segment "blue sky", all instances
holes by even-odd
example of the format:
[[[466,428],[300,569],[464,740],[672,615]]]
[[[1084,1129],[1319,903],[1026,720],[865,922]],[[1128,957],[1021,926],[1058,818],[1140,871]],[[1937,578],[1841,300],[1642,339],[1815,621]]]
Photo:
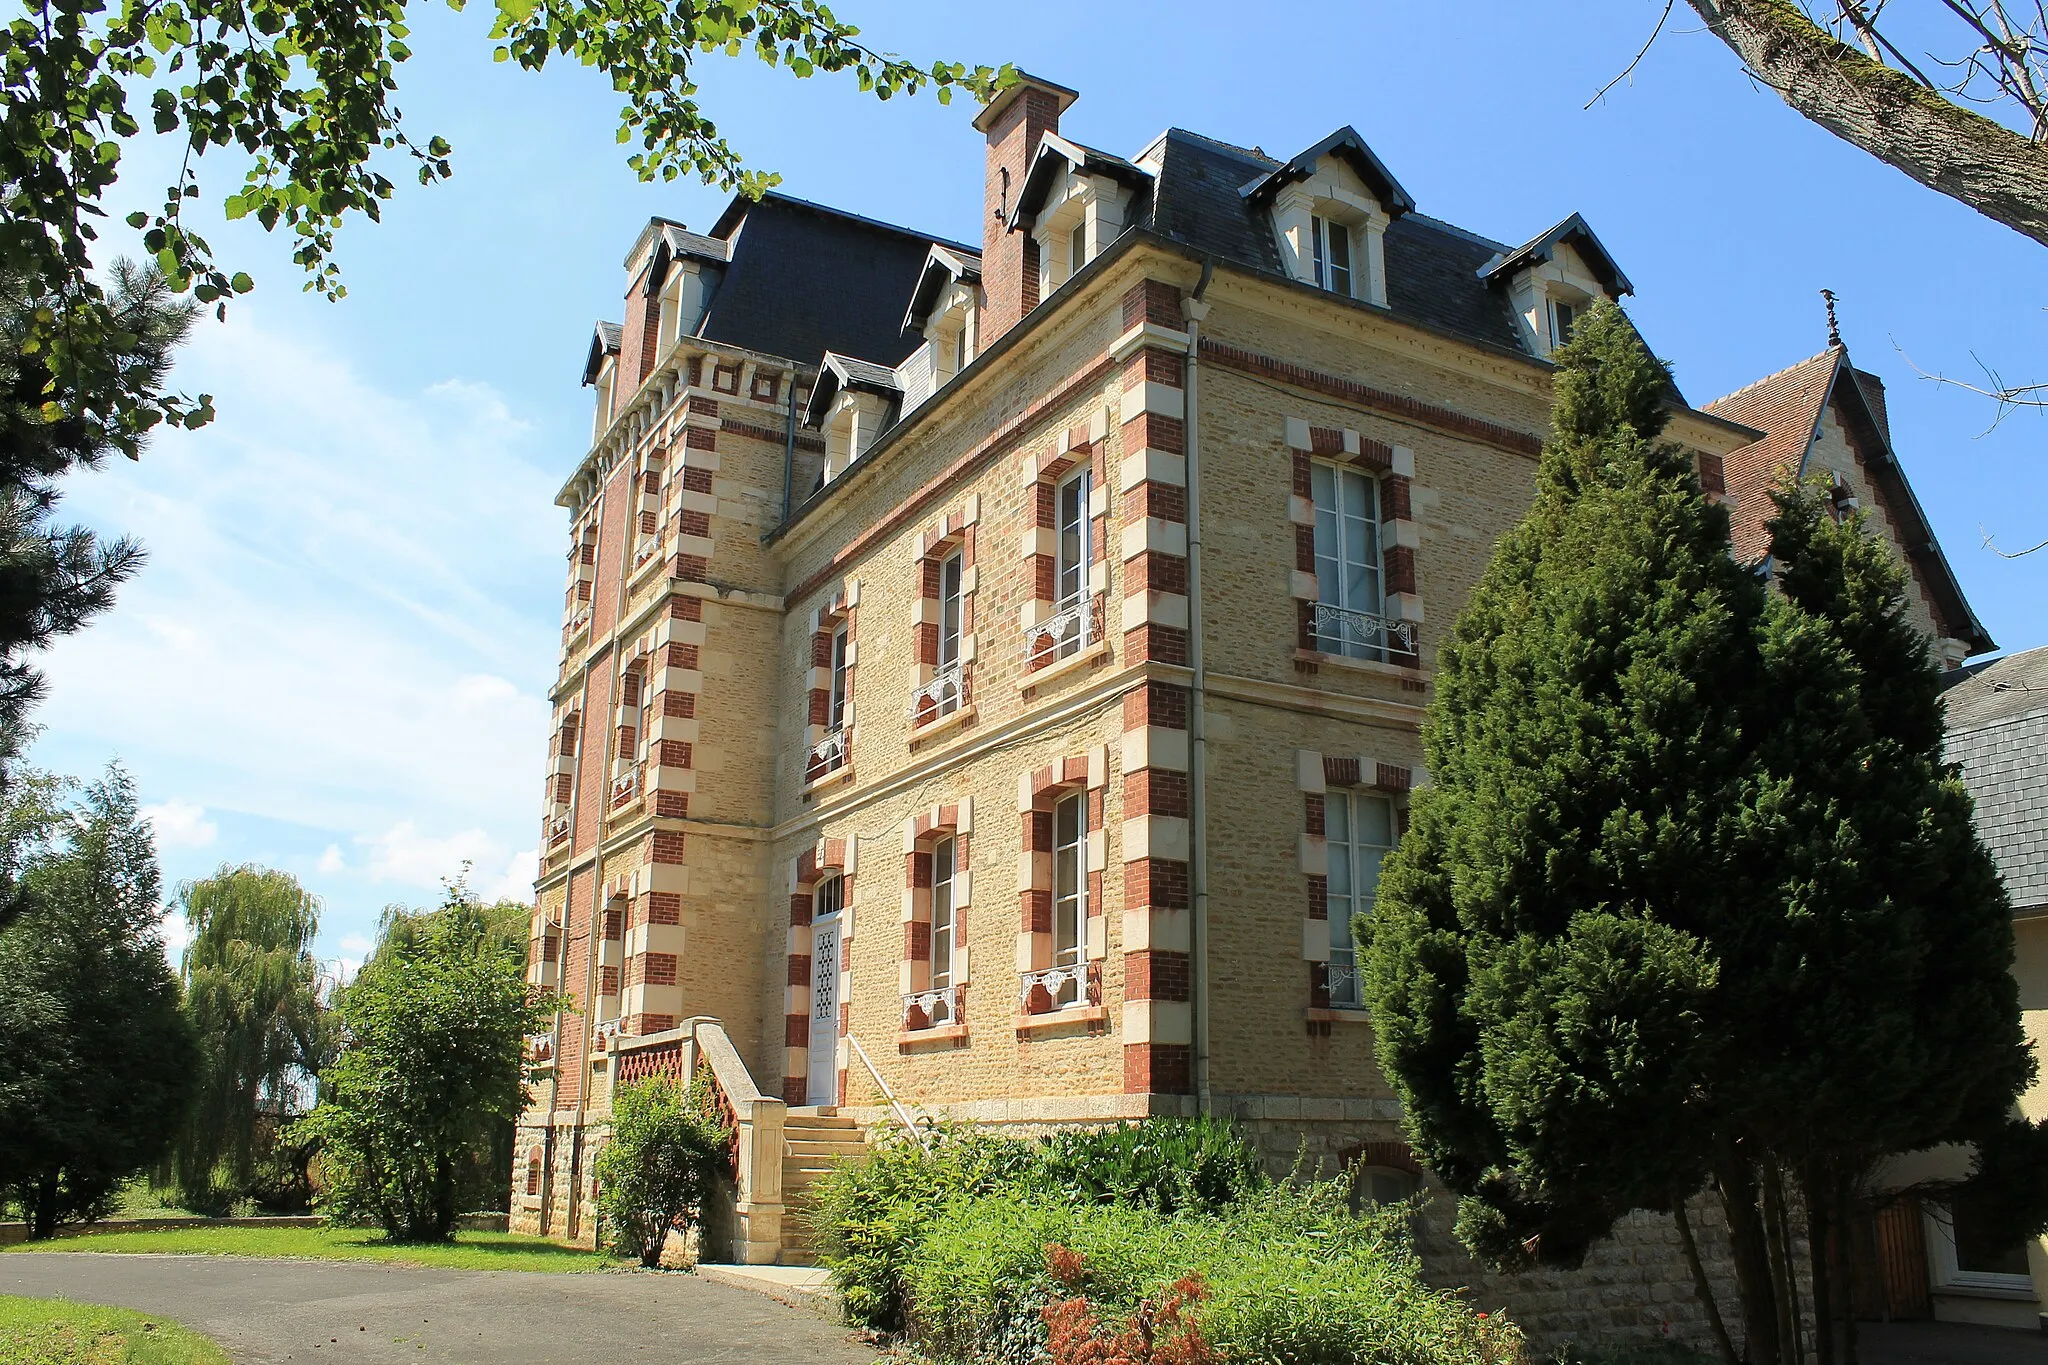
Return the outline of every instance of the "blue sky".
[[[428,903],[465,858],[484,892],[526,895],[538,828],[538,781],[558,634],[566,519],[551,497],[586,448],[591,397],[576,384],[593,319],[620,316],[621,257],[649,214],[708,228],[726,197],[700,185],[640,185],[614,138],[619,99],[596,74],[566,65],[538,77],[490,62],[487,4],[458,15],[422,3],[399,100],[415,136],[441,132],[456,146],[454,180],[423,190],[405,176],[381,223],[351,222],[339,250],[350,295],[335,305],[302,294],[284,244],[242,224],[208,234],[259,286],[223,323],[202,322],[175,382],[216,395],[221,419],[70,484],[68,515],[148,542],[153,561],[112,614],[52,651],[38,763],[83,775],[118,757],[139,780],[172,882],[245,860],[288,868],[324,899],[323,954],[359,959],[385,903]],[[2010,549],[2048,539],[2048,427],[2031,411],[1995,427],[1987,401],[1916,378],[1917,369],[1974,378],[1978,356],[2016,379],[2048,379],[2048,251],[1871,161],[1757,90],[1682,5],[1631,81],[1581,108],[1637,52],[1662,7],[1651,0],[1463,4],[1299,3],[1262,25],[1239,6],[1043,3],[1023,12],[998,7],[844,0],[873,43],[913,56],[1017,64],[1082,92],[1063,128],[1089,144],[1130,154],[1170,124],[1288,156],[1347,122],[1360,131],[1428,213],[1502,240],[1522,241],[1573,210],[1584,212],[1637,286],[1631,311],[1696,403],[1816,353],[1826,342],[1819,288],[1835,289],[1852,357],[1888,382],[1897,448],[1973,605],[2004,648],[2048,644],[2048,553],[2005,561],[1981,545],[1986,531]],[[923,97],[881,103],[827,77],[801,82],[748,60],[701,64],[702,99],[736,147],[791,193],[964,240],[977,240],[982,154],[966,108]],[[168,148],[132,151],[115,221],[169,179]],[[241,166],[204,164],[209,202],[233,187]]]

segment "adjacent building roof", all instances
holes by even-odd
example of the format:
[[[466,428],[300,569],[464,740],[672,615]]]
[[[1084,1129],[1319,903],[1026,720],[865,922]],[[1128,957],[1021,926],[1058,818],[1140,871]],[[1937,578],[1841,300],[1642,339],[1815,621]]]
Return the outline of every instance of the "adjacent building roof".
[[[1975,800],[1977,830],[1995,858],[2016,912],[2048,914],[2048,648],[2040,648],[1957,671],[1947,685],[1948,757],[1961,766],[1963,779]]]
[[[1731,452],[1724,461],[1727,487],[1734,500],[1732,536],[1737,556],[1761,564],[1769,555],[1767,523],[1774,509],[1769,493],[1787,473],[1804,474],[1807,452],[1817,438],[1825,413],[1832,403],[1863,454],[1872,486],[1892,519],[1904,552],[1932,596],[1944,633],[1967,642],[1974,653],[1996,648],[1968,603],[1892,448],[1881,379],[1852,367],[1845,347],[1837,344],[1815,356],[1704,406],[1707,412],[1763,431],[1763,438]]]
[[[1505,280],[1524,268],[1552,260],[1559,244],[1569,244],[1608,291],[1617,297],[1634,293],[1632,285],[1581,215],[1575,212],[1521,247],[1498,254],[1480,268],[1482,278]]]

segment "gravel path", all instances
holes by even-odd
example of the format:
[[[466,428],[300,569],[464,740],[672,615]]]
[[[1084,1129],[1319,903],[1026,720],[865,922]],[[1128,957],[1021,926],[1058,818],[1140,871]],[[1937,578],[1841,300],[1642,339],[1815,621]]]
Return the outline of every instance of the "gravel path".
[[[682,1274],[549,1274],[404,1268],[370,1264],[191,1256],[84,1253],[14,1253],[0,1256],[0,1293],[115,1305],[168,1315],[218,1340],[239,1365],[269,1365],[286,1361],[341,1365],[443,1365],[569,1365],[642,1356],[671,1365],[736,1362],[823,1362],[827,1365],[872,1365],[877,1356],[825,1318],[737,1288]]]

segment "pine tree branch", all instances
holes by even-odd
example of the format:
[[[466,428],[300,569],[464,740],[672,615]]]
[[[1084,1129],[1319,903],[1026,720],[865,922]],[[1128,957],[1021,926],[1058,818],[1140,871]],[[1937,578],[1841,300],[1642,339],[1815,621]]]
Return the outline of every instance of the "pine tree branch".
[[[1788,0],[1687,0],[1713,33],[1741,58],[1749,71],[1805,117],[1920,182],[2048,246],[2048,148],[1919,84],[1910,77],[1838,40]]]

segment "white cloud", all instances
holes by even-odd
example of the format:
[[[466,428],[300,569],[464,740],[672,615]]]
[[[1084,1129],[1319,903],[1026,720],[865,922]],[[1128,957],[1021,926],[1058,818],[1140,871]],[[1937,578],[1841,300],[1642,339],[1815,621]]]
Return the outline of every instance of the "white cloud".
[[[237,842],[227,856],[307,865],[336,932],[369,924],[390,887],[423,904],[470,858],[478,891],[492,895],[521,881],[520,849],[533,839],[557,640],[564,513],[552,503],[559,479],[529,461],[535,432],[489,385],[428,374],[409,390],[376,385],[330,349],[267,322],[258,305],[241,302],[224,325],[205,320],[181,356],[174,387],[215,394],[220,418],[201,432],[162,431],[139,462],[117,461],[67,480],[65,517],[143,540],[151,559],[106,617],[58,643],[43,660],[51,686],[35,760],[59,771],[94,771],[116,753],[158,804],[149,810],[165,850]]]
[[[178,969],[182,956],[192,937],[190,929],[182,911],[172,908],[164,911],[159,920],[158,927],[165,957],[174,970]]]
[[[212,845],[218,834],[218,823],[207,819],[205,807],[180,798],[174,798],[164,803],[142,806],[140,814],[150,822],[158,849],[199,849]]]
[[[335,946],[345,958],[351,958],[359,962],[369,955],[375,945],[370,939],[360,934],[349,934],[342,937]]]
[[[355,841],[367,851],[366,873],[374,882],[392,882],[411,887],[439,887],[443,880],[457,875],[466,863],[470,865],[469,881],[472,891],[487,902],[501,898],[524,899],[530,896],[538,864],[537,849],[514,851],[479,827],[443,836],[428,835],[411,819],[399,821],[381,834],[360,836]]]

